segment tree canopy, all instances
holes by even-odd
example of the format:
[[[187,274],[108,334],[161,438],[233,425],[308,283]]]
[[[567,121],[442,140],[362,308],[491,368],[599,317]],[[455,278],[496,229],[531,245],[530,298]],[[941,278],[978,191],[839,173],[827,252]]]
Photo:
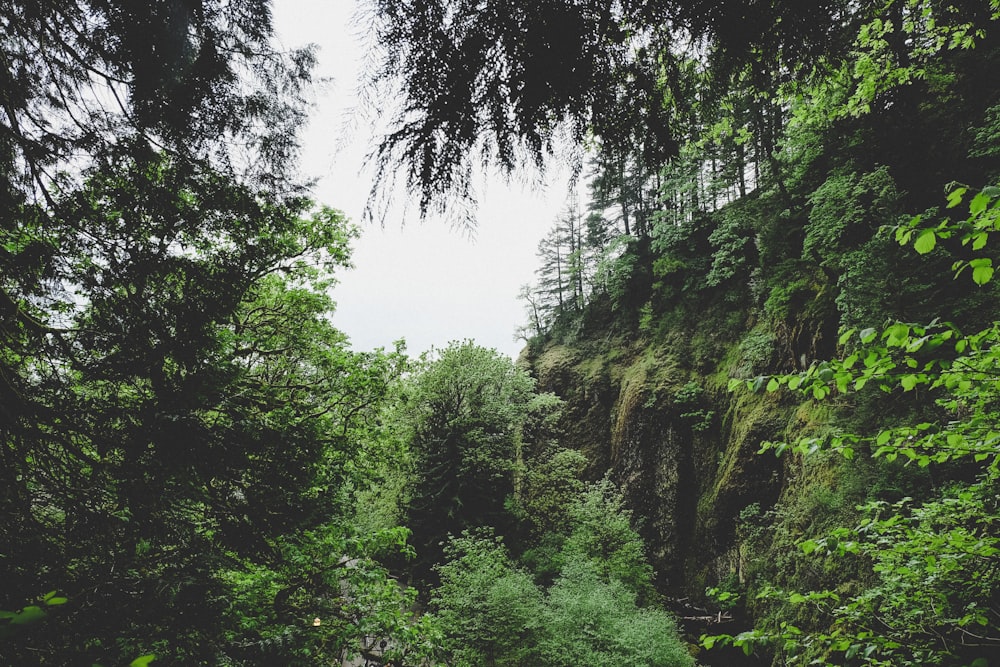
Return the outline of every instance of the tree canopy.
[[[618,1],[554,0],[543,2],[468,2],[464,0],[376,0],[369,3],[373,26],[385,54],[373,74],[374,85],[398,92],[402,101],[376,154],[380,181],[388,180],[398,164],[405,170],[406,185],[418,195],[422,213],[445,208],[455,199],[471,198],[471,169],[492,162],[508,172],[528,160],[541,167],[556,146],[561,131],[574,143],[596,136],[609,153],[622,155],[641,144],[647,163],[660,164],[677,153],[691,121],[690,111],[699,102],[686,95],[690,59],[705,62],[716,95],[744,72],[759,86],[805,77],[818,62],[843,57],[860,24],[875,10],[838,0],[784,1],[767,4],[713,0],[686,3],[673,0]]]
[[[494,351],[466,341],[452,343],[432,357],[413,377],[407,391],[404,420],[415,461],[415,478],[408,511],[408,524],[414,532],[414,539],[421,561],[428,565],[440,558],[440,544],[449,534],[472,527],[490,525],[499,528],[509,525],[505,503],[514,490],[515,464],[520,454],[522,432],[534,394],[534,381],[508,358]]]

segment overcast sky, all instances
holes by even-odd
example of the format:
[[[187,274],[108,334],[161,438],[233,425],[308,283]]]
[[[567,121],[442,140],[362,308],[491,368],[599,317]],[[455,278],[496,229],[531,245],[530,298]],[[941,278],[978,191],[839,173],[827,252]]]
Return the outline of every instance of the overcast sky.
[[[517,295],[520,285],[534,281],[537,245],[565,204],[567,174],[552,172],[546,191],[533,186],[507,185],[500,178],[487,179],[479,197],[478,225],[474,239],[437,219],[421,222],[412,207],[399,207],[386,218],[384,226],[362,227],[362,238],[354,243],[353,270],[342,273],[333,294],[337,304],[335,325],[350,336],[355,350],[390,347],[395,340],[405,338],[408,350],[413,356],[432,347],[444,347],[449,341],[470,339],[516,358],[523,343],[513,341],[515,329],[526,320]],[[318,44],[318,75],[332,78],[331,86],[321,93],[304,138],[305,152],[303,166],[306,173],[320,179],[313,195],[318,202],[338,208],[359,224],[371,183],[371,172],[361,168],[373,142],[372,132],[363,123],[346,137],[345,127],[356,104],[355,94],[365,47],[364,37],[352,22],[356,4],[353,0],[275,0],[274,17],[281,41],[288,47]]]

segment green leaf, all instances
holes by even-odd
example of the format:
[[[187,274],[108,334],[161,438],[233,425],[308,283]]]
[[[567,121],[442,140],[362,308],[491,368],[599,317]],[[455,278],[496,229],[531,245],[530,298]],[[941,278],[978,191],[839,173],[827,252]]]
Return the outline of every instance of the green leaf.
[[[970,216],[976,216],[985,211],[989,203],[990,199],[989,195],[988,195],[983,192],[978,192],[970,203],[969,208],[970,212]]]
[[[935,230],[931,229],[924,229],[919,235],[914,243],[914,248],[918,253],[922,255],[930,253],[936,245],[937,236]]]
[[[973,272],[973,280],[979,285],[983,285],[990,281],[993,275],[994,271],[992,267],[978,267]]]
[[[45,617],[46,613],[39,606],[31,605],[24,608],[10,620],[10,624],[15,625],[27,625],[38,621]]]
[[[903,345],[909,337],[910,333],[910,326],[902,323],[896,323],[887,329],[883,335],[886,340],[886,344],[891,347],[898,347]]]
[[[953,208],[959,205],[967,191],[967,187],[959,187],[949,192],[947,199],[948,201],[947,208]]]
[[[769,380],[765,389],[769,392],[774,392],[780,388],[780,384],[776,378],[772,377]]]
[[[971,261],[970,265],[973,269],[972,277],[974,282],[979,285],[984,285],[992,279],[994,272],[992,265],[992,260],[988,258],[978,258]]]
[[[872,328],[865,328],[860,333],[860,338],[862,343],[866,344],[871,342],[877,337],[877,333],[876,329]]]
[[[818,542],[814,540],[806,540],[801,542],[799,546],[802,551],[805,555],[811,554],[817,550],[819,546]]]
[[[129,667],[146,667],[152,662],[156,659],[155,654],[149,654],[137,658],[129,663]]]

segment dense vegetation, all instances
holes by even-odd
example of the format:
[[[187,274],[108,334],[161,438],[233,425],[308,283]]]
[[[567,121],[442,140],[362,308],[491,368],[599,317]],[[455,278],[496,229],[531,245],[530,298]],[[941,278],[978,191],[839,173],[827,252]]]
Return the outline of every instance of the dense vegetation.
[[[562,665],[829,664],[988,666],[1000,660],[1000,535],[995,240],[1000,224],[1000,4],[995,0],[778,1],[774,2],[373,0],[368,4],[383,58],[371,85],[404,101],[375,155],[382,182],[400,172],[426,214],[470,203],[472,170],[482,163],[543,166],[564,141],[576,147],[586,203],[566,208],[540,246],[538,283],[524,286],[526,351],[521,365],[471,342],[456,342],[412,360],[403,349],[358,354],[330,323],[333,274],[348,265],[354,229],[338,211],[312,203],[295,163],[313,56],[275,51],[266,1],[118,3],[56,0],[3,5],[0,137],[0,660],[6,664],[342,664]],[[684,640],[668,604],[729,623]]]
[[[609,416],[635,426],[658,411],[667,428],[689,433],[685,451],[707,480],[686,487],[698,504],[674,511],[674,531],[648,531],[650,542],[693,540],[671,548],[673,573],[664,590],[697,597],[707,586],[716,608],[736,614],[746,631],[705,635],[704,647],[739,646],[749,657],[778,664],[986,665],[1000,657],[1000,590],[995,401],[996,294],[993,284],[1000,170],[996,121],[1000,92],[995,85],[997,6],[908,2],[853,9],[840,45],[804,68],[766,70],[783,76],[762,81],[758,62],[727,62],[724,73],[712,56],[683,58],[685,99],[673,87],[664,102],[687,120],[676,157],[651,166],[638,143],[622,156],[600,148],[585,173],[590,188],[587,212],[566,211],[539,248],[539,281],[524,288],[529,358],[551,391],[571,391],[566,369],[599,387],[620,382]],[[670,466],[651,460],[644,474],[619,450],[629,442],[612,431],[610,453],[599,454],[620,479],[654,477]],[[786,457],[777,469],[744,463],[757,450]],[[733,377],[729,391],[775,393],[775,397],[720,396],[719,375]],[[641,478],[630,495],[634,505],[654,505]],[[636,390],[629,377],[645,363],[654,365]],[[577,435],[578,446],[600,451],[590,438]],[[630,408],[630,390],[646,407]]]
[[[402,543],[398,533],[362,534],[353,528],[351,486],[371,458],[365,435],[402,363],[398,353],[357,354],[329,323],[331,270],[347,265],[352,229],[337,211],[312,206],[295,174],[296,137],[312,60],[310,52],[279,53],[272,47],[267,3],[110,3],[71,2],[7,3],[3,8],[3,118],[0,130],[2,225],[0,229],[0,465],[3,638],[3,664],[124,664],[132,659],[182,664],[274,664],[332,654],[405,616],[406,598],[371,556]]]

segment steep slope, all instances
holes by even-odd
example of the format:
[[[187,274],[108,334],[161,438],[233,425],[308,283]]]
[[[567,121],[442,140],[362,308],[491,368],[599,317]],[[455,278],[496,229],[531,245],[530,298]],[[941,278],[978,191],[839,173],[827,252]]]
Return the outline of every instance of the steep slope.
[[[568,445],[583,451],[590,461],[592,478],[607,473],[623,488],[633,508],[643,519],[641,531],[650,547],[650,555],[663,590],[677,596],[702,595],[705,581],[721,579],[731,567],[736,550],[736,525],[740,512],[753,503],[772,506],[782,489],[784,470],[779,459],[756,455],[760,442],[783,437],[794,414],[773,395],[733,394],[726,391],[726,380],[743,361],[734,341],[729,344],[732,351],[707,372],[692,370],[684,349],[665,341],[646,343],[614,338],[603,341],[582,341],[573,345],[553,344],[526,358],[543,388],[567,400],[564,422]]]

